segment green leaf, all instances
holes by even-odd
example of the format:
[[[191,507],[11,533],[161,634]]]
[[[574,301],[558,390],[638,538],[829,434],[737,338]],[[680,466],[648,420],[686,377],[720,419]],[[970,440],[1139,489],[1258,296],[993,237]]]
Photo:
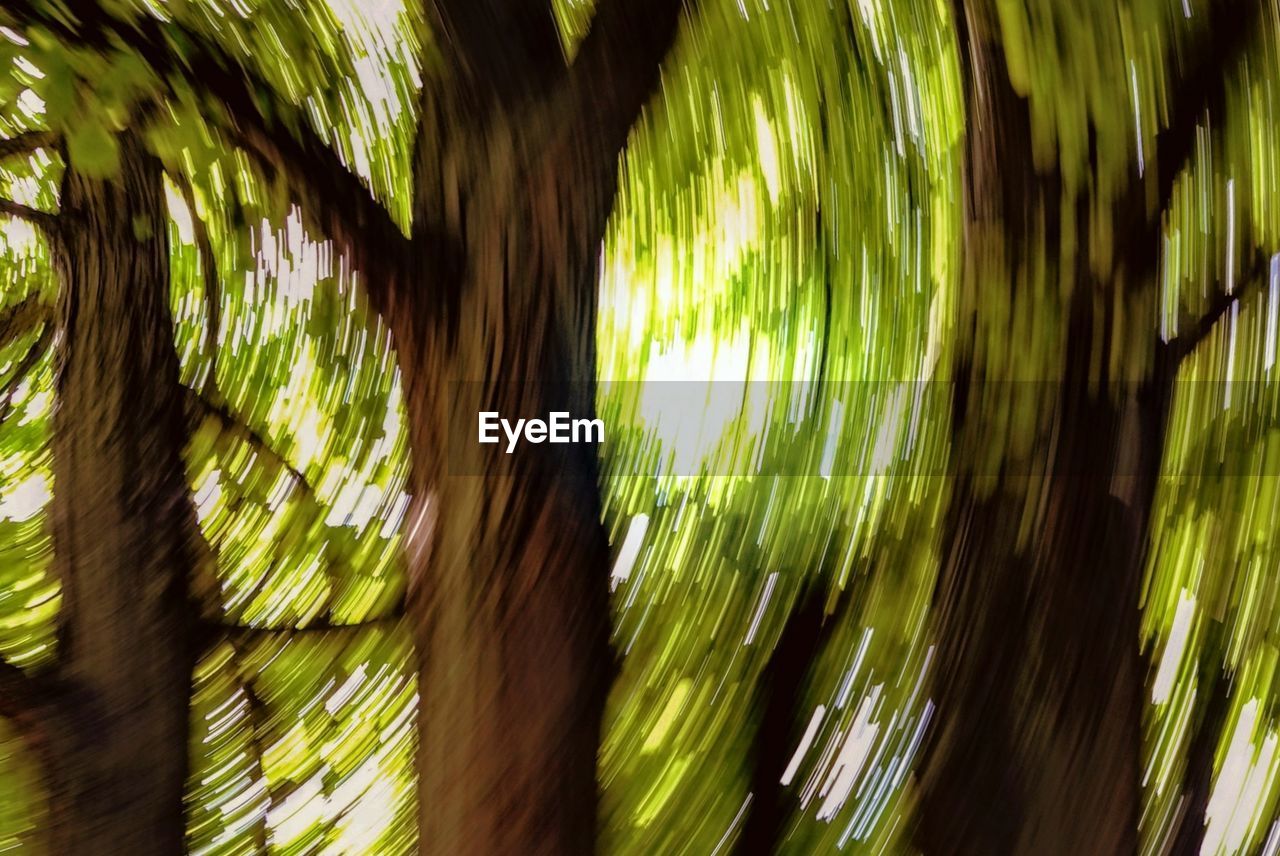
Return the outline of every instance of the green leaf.
[[[115,174],[119,167],[119,155],[118,144],[113,134],[103,125],[96,122],[89,122],[69,131],[67,138],[68,155],[73,168],[87,175],[95,177],[109,177]]]
[[[62,51],[56,49],[46,52],[39,63],[45,75],[33,88],[44,101],[47,121],[56,128],[75,114],[77,84],[75,76]]]
[[[147,240],[154,235],[154,226],[150,218],[143,216],[135,216],[132,220],[132,227],[135,238],[139,242]]]

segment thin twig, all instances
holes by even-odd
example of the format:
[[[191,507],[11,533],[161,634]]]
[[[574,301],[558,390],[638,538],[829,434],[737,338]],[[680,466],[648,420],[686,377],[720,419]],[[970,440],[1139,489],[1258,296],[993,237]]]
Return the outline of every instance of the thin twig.
[[[193,433],[204,419],[211,418],[216,420],[223,432],[251,446],[255,452],[267,458],[277,467],[288,473],[301,494],[302,501],[316,514],[323,514],[323,507],[315,487],[304,474],[271,445],[269,441],[219,399],[184,386],[185,406],[189,428]],[[326,551],[322,561],[323,571],[330,584],[330,595],[325,614],[331,619],[334,604],[342,587],[343,577],[340,563]]]
[[[1212,332],[1217,323],[1229,312],[1234,304],[1248,297],[1266,281],[1269,261],[1264,254],[1259,253],[1248,270],[1240,278],[1241,285],[1231,293],[1221,293],[1213,301],[1208,311],[1187,330],[1181,333],[1165,345],[1169,357],[1175,366],[1195,351],[1198,347]]]
[[[278,467],[286,471],[302,490],[312,498],[316,499],[316,491],[303,472],[287,460],[283,455],[273,448],[269,441],[222,402],[202,392],[184,386],[185,408],[189,424],[193,431],[206,418],[216,419],[223,431],[253,447],[256,452],[268,458]]]

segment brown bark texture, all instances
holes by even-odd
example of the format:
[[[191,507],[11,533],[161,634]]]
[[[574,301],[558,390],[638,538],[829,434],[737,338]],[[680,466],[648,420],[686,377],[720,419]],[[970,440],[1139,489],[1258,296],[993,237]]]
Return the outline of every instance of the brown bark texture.
[[[196,524],[182,458],[185,435],[169,299],[169,250],[161,168],[134,134],[120,136],[120,171],[108,180],[68,169],[61,189],[62,227],[54,243],[54,261],[60,277],[53,454],[55,485],[52,513],[55,566],[65,587],[57,674],[63,697],[50,726],[51,853],[61,854],[176,854],[184,852],[183,795],[187,770],[189,690],[193,654],[187,593]]]
[[[509,456],[501,447],[474,444],[478,411],[528,418],[561,410],[588,419],[593,413],[595,267],[607,209],[588,216],[564,140],[528,149],[504,128],[476,141],[478,181],[458,192],[466,223],[459,244],[431,247],[420,269],[435,272],[444,308],[388,317],[400,348],[412,445],[414,509],[408,546],[411,575],[408,610],[419,652],[421,699],[419,714],[420,833],[423,853],[526,854],[589,854],[595,845],[596,755],[611,663],[607,583],[608,545],[601,521],[594,446],[522,446]]]
[[[612,0],[603,4],[571,63],[567,62],[547,3],[536,0],[438,0],[427,5],[444,68],[429,67],[415,162],[413,231],[406,237],[317,134],[278,122],[261,106],[262,81],[197,33],[153,18],[121,20],[105,5],[80,3],[74,25],[32,0],[13,0],[5,10],[17,24],[36,24],[89,48],[116,45],[136,50],[158,73],[197,80],[235,119],[228,132],[266,173],[283,172],[305,215],[358,270],[372,305],[392,330],[403,379],[411,445],[413,501],[405,541],[411,581],[406,607],[420,658],[419,761],[420,851],[446,854],[587,854],[595,850],[596,752],[613,657],[608,643],[607,542],[601,523],[595,448],[571,446],[505,456],[497,447],[450,447],[455,430],[473,438],[478,406],[525,418],[561,409],[585,419],[593,416],[595,270],[616,187],[618,156],[655,85],[684,4],[679,0]],[[64,264],[86,264],[75,250]],[[158,599],[178,597],[167,587]]]
[[[597,264],[616,189],[618,160],[631,126],[658,80],[658,67],[674,36],[681,3],[605,3],[573,66],[566,65],[546,4],[481,1],[436,3],[436,31],[448,33],[448,75],[426,85],[415,169],[414,229],[394,276],[370,284],[371,297],[392,330],[403,378],[412,457],[412,495],[406,543],[410,577],[406,609],[419,654],[419,832],[421,853],[529,856],[594,853],[597,815],[596,762],[603,712],[615,661],[609,642],[608,541],[602,524],[596,447],[588,445],[521,446],[513,453],[475,443],[478,411],[496,411],[509,418],[545,417],[553,410],[593,418]]]
[[[1020,468],[1016,460],[999,473],[958,471],[944,537],[948,546],[937,589],[937,727],[923,761],[917,842],[926,854],[1135,854],[1140,800],[1142,668],[1138,600],[1148,518],[1162,433],[1139,438],[1144,423],[1163,420],[1163,402],[1143,387],[1118,391],[1115,378],[1093,376],[1100,354],[1110,353],[1116,290],[1124,288],[1123,277],[1097,278],[1086,241],[1065,241],[1064,234],[1089,235],[1089,198],[1067,198],[1058,174],[1033,165],[1030,111],[1008,82],[991,3],[973,2],[957,11],[966,76],[967,125],[964,293],[979,314],[988,290],[1008,289],[1007,301],[1046,299],[1022,292],[1045,264],[1044,278],[1075,277],[1070,297],[1063,299],[1065,350],[1060,377],[1048,383],[1007,383],[1005,378],[988,378],[963,359],[957,368],[954,419],[957,462],[993,461],[984,404],[1024,405],[1035,396],[1038,461]],[[1036,310],[1052,319],[1052,306]],[[1069,259],[1061,247],[1078,247]]]
[[[926,854],[1124,854],[1137,852],[1141,793],[1143,689],[1147,664],[1140,648],[1139,593],[1150,544],[1149,531],[1178,366],[1230,304],[1226,300],[1177,339],[1165,344],[1152,334],[1149,350],[1118,339],[1131,319],[1154,318],[1162,218],[1177,176],[1192,156],[1205,113],[1220,122],[1228,70],[1246,47],[1252,19],[1225,3],[1211,5],[1203,42],[1182,70],[1170,114],[1156,139],[1145,177],[1135,175],[1111,203],[1110,224],[1125,236],[1114,259],[1089,256],[1093,213],[1087,194],[1069,196],[1052,167],[1035,165],[1029,107],[1009,84],[993,3],[969,0],[956,8],[967,112],[963,298],[973,319],[983,311],[985,290],[1008,288],[1010,301],[1047,298],[1019,293],[1033,277],[1070,279],[1069,295],[1058,308],[1065,344],[1060,376],[1048,384],[1005,384],[962,359],[955,370],[954,426],[957,461],[992,461],[987,405],[1017,395],[1037,395],[1039,465],[993,472],[959,472],[944,537],[950,548],[937,586],[937,725],[923,762],[916,842]],[[1187,829],[1179,831],[1180,841],[1200,840],[1212,753],[1192,749]],[[1107,360],[1118,351],[1134,357],[1132,365]]]

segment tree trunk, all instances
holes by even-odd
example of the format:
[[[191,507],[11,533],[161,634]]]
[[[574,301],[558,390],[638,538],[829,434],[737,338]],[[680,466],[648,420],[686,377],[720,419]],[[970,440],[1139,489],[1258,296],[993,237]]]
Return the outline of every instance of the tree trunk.
[[[410,572],[409,614],[419,655],[419,776],[421,853],[492,855],[591,854],[596,844],[596,756],[611,667],[607,581],[608,545],[601,518],[595,445],[521,445],[510,455],[503,445],[477,444],[477,415],[484,409],[514,420],[564,411],[576,418],[594,418],[594,324],[597,259],[615,183],[613,161],[605,174],[582,178],[582,159],[564,134],[513,136],[496,118],[467,150],[471,159],[458,173],[475,179],[456,187],[452,241],[423,248],[418,267],[430,280],[418,289],[424,302],[400,301],[388,314],[403,373],[413,461],[411,513],[406,543]]]
[[[1169,856],[1192,856],[1200,853],[1207,826],[1207,809],[1212,794],[1215,753],[1231,714],[1231,684],[1228,676],[1222,674],[1216,657],[1205,657],[1208,661],[1201,664],[1197,695],[1205,694],[1210,697],[1202,710],[1196,711],[1186,746],[1186,770],[1182,784],[1182,797],[1177,815],[1169,829],[1170,844],[1164,852]],[[1222,651],[1222,626],[1214,620],[1210,627],[1204,650],[1210,652]]]
[[[108,181],[68,168],[61,191],[63,229],[55,247],[55,263],[61,280],[53,452],[55,482],[53,520],[55,562],[65,586],[59,676],[68,693],[52,749],[57,760],[51,775],[52,850],[56,854],[176,854],[184,852],[183,796],[187,769],[187,744],[192,651],[187,593],[195,520],[181,455],[185,437],[169,300],[169,253],[161,168],[132,133],[120,135],[120,173]]]
[[[926,854],[1135,854],[1140,802],[1142,684],[1138,599],[1150,509],[1162,448],[1169,378],[1165,373],[1128,389],[1099,368],[1098,354],[1110,354],[1122,268],[1107,282],[1095,280],[1088,252],[1089,198],[1077,198],[1067,205],[1057,174],[1034,169],[1028,105],[1011,90],[992,10],[974,2],[957,13],[967,74],[968,128],[965,295],[972,315],[982,312],[986,295],[1007,288],[1010,302],[1037,300],[1036,322],[1066,333],[1065,351],[1056,381],[1024,384],[989,376],[963,360],[957,371],[954,429],[957,478],[945,536],[949,551],[938,584],[937,728],[923,762],[917,842]],[[1030,464],[991,446],[1000,435],[982,422],[993,401],[1035,412],[1035,460]],[[1005,470],[963,473],[966,462],[1004,460]],[[1073,276],[1071,296],[1058,302],[1056,276]],[[1077,246],[1073,257],[1063,257],[1064,246]],[[1063,239],[1070,227],[1078,242]]]
[[[796,713],[804,708],[804,691],[810,674],[853,599],[848,588],[843,591],[830,614],[826,611],[825,590],[817,586],[806,587],[791,610],[758,680],[755,695],[755,707],[758,718],[752,750],[749,786],[751,801],[734,849],[735,856],[768,856],[779,852],[786,840],[787,824],[795,817],[787,799],[788,789],[782,782],[789,762],[796,750],[804,724],[797,720]]]
[[[1140,797],[1142,685],[1138,599],[1150,497],[1134,497],[1130,505],[1112,493],[1114,480],[1106,470],[1126,431],[1120,410],[1066,382],[1058,402],[1060,443],[1050,454],[1055,473],[1041,480],[1008,475],[990,498],[973,499],[973,484],[961,479],[947,522],[949,554],[939,582],[938,685],[939,727],[924,765],[919,842],[926,854],[1123,854],[1136,852]],[[1030,529],[1024,542],[1017,533]]]

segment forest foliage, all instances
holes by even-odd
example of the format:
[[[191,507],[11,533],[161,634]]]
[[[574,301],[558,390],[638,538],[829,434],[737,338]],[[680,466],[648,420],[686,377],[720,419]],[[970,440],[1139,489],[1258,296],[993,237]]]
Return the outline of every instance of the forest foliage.
[[[812,2],[702,0],[665,62],[660,93],[630,136],[602,260],[598,329],[599,410],[610,427],[602,486],[611,542],[614,643],[622,657],[600,756],[602,850],[611,853],[724,853],[747,813],[758,682],[792,609],[815,589],[836,617],[796,702],[787,852],[908,851],[917,761],[931,721],[932,606],[954,482],[935,477],[954,453],[951,402],[932,392],[962,361],[985,379],[1060,380],[1074,278],[1055,259],[1022,271],[1016,287],[969,289],[964,279],[964,68],[954,10],[935,0]],[[198,80],[162,75],[125,47],[68,46],[50,32],[0,31],[0,138],[48,129],[65,137],[65,156],[86,172],[111,174],[118,130],[138,126],[166,167],[175,334],[183,384],[208,402],[185,451],[188,477],[208,553],[197,588],[208,620],[227,630],[204,650],[193,679],[189,845],[197,853],[405,853],[416,835],[412,723],[419,697],[408,636],[392,619],[407,587],[402,546],[408,464],[401,384],[389,334],[362,294],[361,276],[306,222],[283,183],[227,142],[228,108],[204,97]],[[1262,3],[1264,25],[1222,69],[1225,99],[1203,122],[1171,189],[1141,313],[1118,322],[1111,351],[1095,355],[1118,376],[1141,377],[1153,342],[1173,340],[1233,297],[1181,367],[1154,510],[1142,602],[1142,650],[1149,659],[1144,714],[1143,852],[1158,853],[1178,810],[1195,724],[1221,694],[1204,852],[1242,853],[1280,846],[1280,664],[1274,363],[1280,314],[1277,6]],[[1065,198],[1098,212],[1078,240],[1100,272],[1132,233],[1105,215],[1136,174],[1155,167],[1155,142],[1179,94],[1168,87],[1204,35],[1202,1],[1056,2],[996,3],[1010,83],[1029,108],[1036,167],[1060,175]],[[316,129],[407,232],[417,90],[438,53],[419,9],[351,0],[195,0],[165,6],[162,17],[217,41],[260,76],[279,121]],[[52,339],[35,323],[0,344],[0,655],[34,671],[53,659],[60,590],[50,570]],[[0,221],[0,310],[55,301],[58,285],[39,226],[14,216]],[[0,850],[35,842],[42,819],[38,764],[8,732],[0,746]],[[0,198],[53,213],[63,157],[52,146],[2,162]],[[977,470],[1035,456],[1036,411],[997,399],[983,418],[993,437]],[[693,381],[741,403],[716,425],[664,407],[663,383]],[[554,10],[570,55],[590,20],[589,2],[561,0]],[[140,19],[162,15],[148,3],[121,3]]]

